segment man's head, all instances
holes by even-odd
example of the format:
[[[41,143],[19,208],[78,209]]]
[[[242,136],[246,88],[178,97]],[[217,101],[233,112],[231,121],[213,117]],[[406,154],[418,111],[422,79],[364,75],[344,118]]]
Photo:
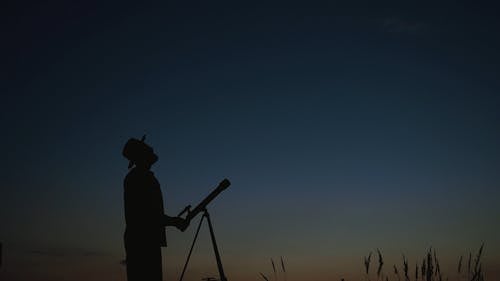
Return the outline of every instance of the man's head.
[[[152,148],[144,142],[145,136],[140,140],[133,138],[129,139],[123,148],[122,155],[129,160],[129,169],[134,165],[145,168],[149,168],[158,160],[158,156],[154,152]]]

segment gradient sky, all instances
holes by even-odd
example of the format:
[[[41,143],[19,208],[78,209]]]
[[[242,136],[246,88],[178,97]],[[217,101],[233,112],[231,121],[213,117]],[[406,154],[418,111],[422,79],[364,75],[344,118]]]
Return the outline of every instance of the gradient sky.
[[[475,250],[485,241],[485,265],[488,279],[500,278],[500,147],[500,47],[498,7],[474,2],[466,5],[400,1],[396,3],[368,1],[345,5],[310,2],[278,4],[167,1],[160,6],[142,6],[60,3],[23,4],[2,9],[1,125],[4,133],[0,141],[4,157],[0,171],[0,239],[4,244],[4,262],[0,276],[11,281],[124,280],[122,236],[124,225],[121,185],[129,163],[120,155],[127,138],[146,136],[160,158],[153,169],[162,186],[167,213],[174,215],[186,205],[199,203],[224,176],[234,183],[210,207],[228,279],[246,281],[259,279],[259,272],[271,274],[270,258],[286,257],[290,281],[353,279],[363,274],[362,256],[379,247],[386,256],[388,270],[405,253],[413,265],[431,246],[436,248],[449,272],[454,272],[459,256]],[[169,247],[163,250],[166,280],[175,280],[179,275],[195,226],[182,233],[172,228],[167,231]],[[216,268],[205,228],[186,276],[188,281],[216,275]]]

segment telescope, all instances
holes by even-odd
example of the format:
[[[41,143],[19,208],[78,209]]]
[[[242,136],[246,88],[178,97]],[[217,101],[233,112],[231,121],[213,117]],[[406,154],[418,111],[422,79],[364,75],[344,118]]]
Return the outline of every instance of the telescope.
[[[209,203],[213,200],[224,190],[229,187],[231,183],[228,179],[223,179],[216,188],[191,211],[191,206],[189,205],[178,215],[179,217],[187,212],[186,219],[189,223],[198,213],[202,212],[204,213],[200,221],[193,241],[186,261],[182,272],[180,277],[180,281],[182,281],[185,273],[196,241],[202,224],[203,220],[206,219],[209,227],[210,233],[211,238],[220,278],[219,280],[223,281],[227,281],[224,271],[221,259],[217,245],[213,228],[209,214],[206,208]]]
[[[191,205],[186,206],[183,211],[179,213],[179,217],[183,215],[183,214],[187,212],[186,221],[190,221],[201,212],[205,211],[208,204],[213,200],[224,190],[229,187],[231,183],[228,179],[223,179],[218,185],[208,196],[204,199],[192,210],[191,209]]]

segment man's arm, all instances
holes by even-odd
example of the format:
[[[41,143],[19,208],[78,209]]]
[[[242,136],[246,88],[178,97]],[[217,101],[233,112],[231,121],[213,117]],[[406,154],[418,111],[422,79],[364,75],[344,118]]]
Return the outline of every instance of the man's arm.
[[[189,225],[189,223],[186,219],[179,217],[172,217],[165,214],[164,217],[164,226],[174,226],[180,230],[184,232]]]

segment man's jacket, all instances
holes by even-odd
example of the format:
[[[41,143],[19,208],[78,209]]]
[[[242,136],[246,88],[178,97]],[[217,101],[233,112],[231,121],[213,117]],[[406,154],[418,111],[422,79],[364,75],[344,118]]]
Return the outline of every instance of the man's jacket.
[[[145,169],[133,168],[127,175],[124,181],[124,200],[126,227],[124,238],[126,244],[139,246],[144,245],[149,245],[166,246],[166,236],[164,222],[164,210],[162,194],[159,183],[155,177],[153,172]]]

